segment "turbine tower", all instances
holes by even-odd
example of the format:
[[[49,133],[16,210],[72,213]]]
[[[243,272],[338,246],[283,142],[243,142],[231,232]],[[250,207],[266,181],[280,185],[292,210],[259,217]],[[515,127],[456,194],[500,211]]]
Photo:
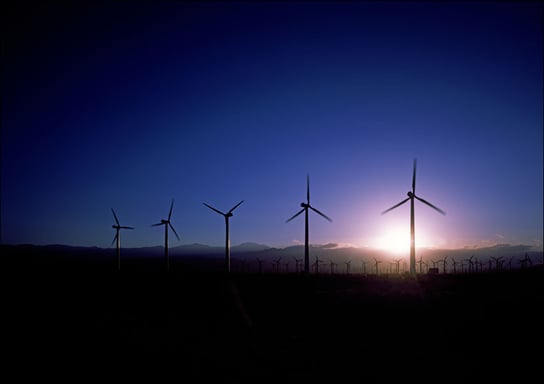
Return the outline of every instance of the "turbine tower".
[[[408,197],[404,200],[388,209],[382,212],[382,215],[392,210],[409,201],[411,205],[410,228],[410,274],[415,275],[416,273],[415,245],[415,226],[414,203],[415,199],[416,199],[432,208],[443,215],[447,214],[444,211],[425,200],[416,195],[415,191],[416,181],[416,175],[417,159],[414,159],[413,168],[412,190],[407,193]]]
[[[299,205],[303,208],[285,222],[289,222],[304,212],[305,214],[305,248],[304,271],[306,274],[309,273],[309,222],[308,213],[310,208],[312,210],[330,222],[332,222],[332,219],[310,205],[310,196],[309,175],[307,175],[307,202],[305,203],[303,202]]]
[[[170,227],[174,233],[178,240],[180,240],[179,236],[174,228],[171,223],[171,217],[174,203],[174,199],[172,199],[172,200],[168,216],[168,219],[163,219],[158,223],[151,225],[153,226],[157,226],[164,225],[165,227],[165,242],[164,246],[165,252],[165,258],[166,270],[169,271],[169,264],[168,243],[168,227]]]
[[[113,209],[114,208],[111,208],[115,221],[116,224],[112,225],[112,228],[116,229],[116,234],[112,242],[112,246],[116,241],[116,250],[117,258],[118,270],[120,270],[120,246],[121,248],[120,241],[120,230],[123,229],[134,229],[133,227],[125,226],[121,226],[117,216]]]
[[[205,203],[202,203],[207,207],[221,215],[225,218],[226,231],[225,246],[225,255],[226,269],[227,273],[230,273],[230,248],[229,225],[229,218],[233,216],[232,212],[245,201],[243,199],[226,213],[224,213],[213,207]]]

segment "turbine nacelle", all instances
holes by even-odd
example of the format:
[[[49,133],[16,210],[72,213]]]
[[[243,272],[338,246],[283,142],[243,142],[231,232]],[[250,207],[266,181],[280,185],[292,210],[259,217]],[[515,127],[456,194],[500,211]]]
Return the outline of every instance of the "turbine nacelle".
[[[410,198],[413,198],[414,196],[413,192],[412,191],[408,191],[410,192],[407,192],[407,196]]]
[[[299,204],[301,205],[300,206],[303,208],[308,208],[311,206],[308,204],[303,202]]]

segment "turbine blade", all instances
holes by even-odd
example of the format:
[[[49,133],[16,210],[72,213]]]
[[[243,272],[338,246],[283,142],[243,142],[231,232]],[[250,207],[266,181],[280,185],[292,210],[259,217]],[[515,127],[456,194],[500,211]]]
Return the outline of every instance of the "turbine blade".
[[[312,209],[312,210],[320,215],[330,222],[332,222],[332,219],[327,216],[318,210],[311,206],[310,205],[310,209]]]
[[[134,227],[126,226],[121,226],[118,228],[125,229],[134,229]]]
[[[118,218],[113,209],[114,208],[111,208],[113,215],[115,219],[117,225],[120,226],[120,224]]]
[[[416,177],[417,159],[414,159],[413,166],[413,174],[412,187],[412,191],[415,195],[416,178]]]
[[[170,221],[172,213],[174,203],[174,199],[172,199],[172,200],[168,216],[168,221]]]
[[[226,214],[211,206],[205,203],[202,203],[206,206],[216,212],[224,216],[226,216]]]
[[[380,213],[382,214],[382,215],[398,207],[403,204],[409,200],[410,200],[410,197],[407,198],[399,203],[386,210]]]
[[[304,212],[305,209],[304,208],[297,213],[287,220],[286,219],[286,223],[289,222],[295,218],[299,215]]]
[[[155,224],[150,225],[152,226],[157,226],[164,225],[164,223],[157,223]]]
[[[228,213],[231,213],[239,206],[245,201],[243,200],[241,201],[236,205],[234,207],[230,209]]]
[[[307,175],[307,203],[309,206],[310,202],[310,178],[308,173]]]
[[[415,198],[422,202],[426,204],[440,213],[444,215],[446,215],[446,212],[437,207],[425,200],[415,195],[414,196]]]
[[[180,238],[177,233],[176,231],[170,222],[168,224],[174,233],[178,240],[180,240]]]
[[[116,241],[118,236],[118,233],[115,234],[117,235],[115,235],[111,244],[113,245]]]

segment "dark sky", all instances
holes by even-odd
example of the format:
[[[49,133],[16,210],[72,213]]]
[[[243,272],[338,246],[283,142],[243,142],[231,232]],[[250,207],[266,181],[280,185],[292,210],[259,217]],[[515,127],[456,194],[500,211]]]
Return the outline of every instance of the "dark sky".
[[[413,158],[418,158],[417,194],[448,212],[444,217],[423,204],[416,204],[416,241],[418,245],[451,248],[509,243],[534,245],[541,250],[543,237],[543,121],[542,4],[537,2],[209,2],[89,2],[30,3],[3,11],[2,76],[1,242],[109,246],[114,235],[111,208],[115,209],[122,223],[137,228],[123,233],[123,246],[161,245],[164,231],[149,226],[167,216],[171,200],[175,199],[172,222],[182,239],[171,244],[203,243],[217,246],[224,242],[224,219],[202,205],[203,201],[225,212],[243,199],[231,220],[231,243],[257,242],[275,246],[294,245],[304,240],[304,217],[285,223],[306,197],[306,175],[310,173],[312,205],[334,219],[331,224],[313,213],[310,218],[311,243],[338,243],[408,250],[409,204],[382,216],[380,212],[404,199],[411,186]]]

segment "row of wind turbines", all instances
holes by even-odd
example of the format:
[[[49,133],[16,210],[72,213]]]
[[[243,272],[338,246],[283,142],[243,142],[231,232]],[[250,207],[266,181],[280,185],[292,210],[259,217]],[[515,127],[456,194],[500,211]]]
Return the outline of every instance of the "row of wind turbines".
[[[232,212],[245,201],[242,200],[227,212],[225,213],[215,208],[208,204],[202,203],[207,207],[225,217],[226,230],[225,251],[226,271],[230,273],[230,245],[229,222],[229,218],[233,216]],[[172,199],[167,219],[161,219],[159,223],[152,224],[152,227],[164,225],[165,230],[164,237],[165,246],[164,244],[166,270],[169,271],[170,267],[168,248],[168,236],[169,228],[171,229],[178,240],[180,240],[180,238],[172,224],[171,219],[174,203],[174,199]],[[112,244],[116,242],[116,251],[118,268],[120,271],[120,229],[134,229],[133,227],[127,226],[121,226],[117,216],[112,207],[112,212],[116,223],[112,226],[116,231]]]
[[[417,195],[416,194],[416,179],[417,159],[414,159],[413,166],[412,185],[412,189],[407,192],[407,198],[380,213],[383,215],[410,201],[410,274],[416,275],[415,234],[415,199],[425,204],[445,216],[446,212]],[[306,202],[301,202],[300,205],[302,209],[286,220],[286,223],[290,222],[303,213],[305,214],[305,237],[304,260],[304,273],[310,273],[309,248],[309,210],[313,211],[331,223],[332,219],[325,214],[314,207],[310,203],[310,182],[309,175],[307,175],[306,186]],[[242,200],[228,211],[223,212],[206,203],[203,203],[206,207],[223,216],[225,220],[226,231],[225,238],[225,269],[228,274],[231,270],[229,220],[233,215],[233,211],[241,205],[245,200]],[[164,239],[165,263],[167,272],[169,270],[168,237],[169,228],[171,229],[178,240],[180,240],[179,236],[176,231],[171,222],[174,200],[172,200],[167,219],[162,219],[157,223],[151,226],[159,226],[163,225],[165,229]],[[117,231],[112,243],[116,243],[117,266],[119,270],[121,266],[120,248],[121,250],[120,235],[121,229],[134,229],[133,227],[121,225],[115,211],[111,208],[115,220],[115,224],[111,226]]]

